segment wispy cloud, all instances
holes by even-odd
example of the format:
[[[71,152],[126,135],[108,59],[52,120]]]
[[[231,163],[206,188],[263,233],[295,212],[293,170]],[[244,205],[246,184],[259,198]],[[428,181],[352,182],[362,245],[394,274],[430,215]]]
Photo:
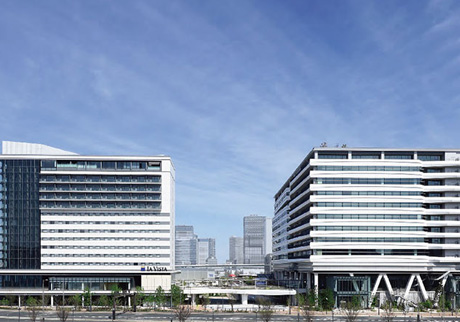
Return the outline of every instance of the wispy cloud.
[[[128,2],[29,2],[3,1],[0,5],[0,39],[4,45],[0,51],[0,134],[3,139],[39,142],[83,154],[167,154],[173,157],[177,173],[177,223],[195,225],[199,235],[217,237],[219,261],[227,258],[227,237],[242,232],[242,216],[252,213],[272,216],[274,194],[312,147],[326,140],[330,145],[346,143],[350,146],[458,146],[457,128],[460,78],[458,74],[460,51],[458,15],[460,4],[455,1],[357,1],[326,2],[322,1],[234,1],[228,2],[202,1],[177,1],[160,3],[137,0]]]

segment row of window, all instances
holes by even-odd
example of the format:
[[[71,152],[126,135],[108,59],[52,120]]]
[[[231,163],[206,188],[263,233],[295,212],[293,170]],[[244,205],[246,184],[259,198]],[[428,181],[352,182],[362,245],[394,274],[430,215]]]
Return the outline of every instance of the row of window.
[[[106,217],[121,216],[147,216],[164,217],[168,217],[171,215],[167,213],[145,212],[115,212],[117,213],[109,212],[94,212],[82,213],[76,212],[78,213],[68,212],[57,212],[51,213],[45,212],[41,214],[44,216],[70,216],[68,217],[77,216],[102,216]]]
[[[424,227],[406,226],[319,226],[314,229],[320,231],[424,231]]]
[[[107,182],[112,183],[130,183],[141,182],[139,183],[150,182],[157,183],[161,182],[161,176],[156,175],[148,176],[116,175],[118,176],[110,175],[43,175],[39,177],[41,182],[75,182],[79,183],[94,182],[99,182],[103,183]]]
[[[405,178],[314,178],[312,183],[319,184],[377,184],[375,185],[383,184],[404,185],[402,184],[411,185],[416,185],[421,183],[421,179]]]
[[[116,194],[110,193],[57,193],[40,193],[40,199],[50,200],[53,199],[64,200],[68,199],[75,200],[111,200],[147,200],[161,200],[161,195],[158,193],[153,194],[137,193],[132,194],[130,193],[120,193]]]
[[[67,258],[74,257],[94,257],[117,258],[122,257],[131,258],[136,257],[146,258],[150,257],[161,258],[168,258],[171,256],[168,254],[135,254],[129,253],[131,254],[43,254],[40,256],[45,257],[63,257]]]
[[[170,230],[140,230],[120,229],[42,229],[41,232],[44,233],[170,233]]]
[[[314,206],[321,207],[359,207],[370,208],[374,207],[383,208],[420,208],[424,205],[421,203],[383,203],[361,202],[319,202],[314,204],[316,205]]]
[[[74,246],[66,246],[58,245],[60,246],[48,245],[42,245],[41,249],[170,249],[170,247],[168,246]]]
[[[380,152],[368,153],[352,152],[352,159],[380,159],[382,155]],[[343,153],[318,153],[318,159],[348,159],[348,153],[341,152]],[[441,153],[439,154],[418,154],[417,158],[422,161],[439,161],[443,160],[443,154]],[[385,153],[384,155],[385,159],[411,159],[415,158],[413,153],[402,154],[404,153]]]
[[[161,209],[161,202],[128,202],[130,201],[119,202],[113,201],[115,202],[68,202],[64,201],[60,202],[46,201],[40,201],[40,208],[97,208],[108,209],[112,208],[133,209]]]
[[[315,255],[321,255],[325,256],[330,255],[366,255],[371,256],[375,255],[382,256],[380,255],[389,256],[405,256],[403,255],[409,256],[426,255],[429,253],[425,250],[415,250],[411,249],[407,250],[401,249],[400,250],[396,249],[354,249],[329,249],[327,250],[315,250]]]
[[[368,219],[375,220],[373,219],[382,220],[397,220],[401,219],[408,220],[406,219],[415,220],[421,220],[423,215],[411,214],[318,214],[313,216],[318,219]]]
[[[152,237],[42,237],[41,240],[44,241],[170,241],[170,239],[168,238]]]
[[[370,196],[368,195],[375,196],[421,196],[423,192],[415,191],[318,191],[317,190],[316,195],[363,195]]]
[[[356,242],[359,243],[423,243],[425,238],[391,238],[381,237],[377,238],[357,237],[318,237],[314,238],[314,242],[331,242],[352,243]]]
[[[418,172],[422,168],[415,166],[411,167],[407,166],[316,166],[312,168],[314,169],[312,170],[324,171],[398,171],[396,172],[405,171],[414,171]]]
[[[160,185],[133,184],[118,185],[110,184],[105,185],[97,184],[40,184],[40,191],[66,191],[73,192],[77,191],[88,192],[94,191],[99,192],[125,192],[148,191],[152,191],[156,192],[161,190]]]
[[[138,171],[140,170],[161,171],[161,161],[92,161],[87,161],[65,160],[41,160],[41,170],[54,170],[58,169],[73,170],[128,170]]]
[[[92,225],[96,224],[111,225],[169,225],[169,221],[165,222],[151,221],[138,221],[140,222],[132,221],[42,221],[41,223],[42,225],[61,224],[68,224],[77,225],[81,224],[82,225],[86,225],[90,224]]]
[[[100,263],[102,262],[42,262],[41,265],[58,266],[157,266],[166,265],[166,263],[153,262],[147,263],[143,263],[121,262],[112,262],[110,263],[106,262]]]

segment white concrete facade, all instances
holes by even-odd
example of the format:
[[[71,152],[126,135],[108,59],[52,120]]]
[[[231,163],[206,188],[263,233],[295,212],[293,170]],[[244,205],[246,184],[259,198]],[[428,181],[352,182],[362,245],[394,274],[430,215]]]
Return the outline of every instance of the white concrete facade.
[[[69,271],[74,277],[77,271],[81,271],[84,276],[89,271],[102,274],[111,271],[124,271],[141,272],[146,267],[152,267],[170,272],[174,270],[175,184],[175,170],[170,157],[164,156],[83,156],[60,150],[61,153],[52,154],[56,149],[45,146],[21,143],[15,147],[14,141],[3,145],[10,153],[0,155],[0,162],[3,168],[3,174],[6,178],[10,161],[34,160],[39,171],[37,182],[38,186],[40,261],[36,266],[43,270]],[[6,190],[1,193],[3,203],[7,201],[8,195]],[[1,213],[6,219],[10,215],[8,209],[4,208]],[[31,268],[29,267],[10,267],[4,264],[3,268],[12,269]],[[19,151],[23,154],[10,154]],[[41,151],[45,154],[36,154]]]
[[[381,274],[432,274],[455,273],[460,267],[460,150],[409,149],[337,148],[313,148],[275,196],[275,213],[273,221],[273,263],[278,279],[304,279],[305,287],[318,286],[318,275]]]

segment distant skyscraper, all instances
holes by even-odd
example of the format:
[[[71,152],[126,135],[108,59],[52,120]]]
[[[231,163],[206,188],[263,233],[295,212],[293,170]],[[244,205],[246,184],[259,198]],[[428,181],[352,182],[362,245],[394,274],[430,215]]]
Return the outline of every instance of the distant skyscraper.
[[[193,226],[181,225],[177,225],[175,231],[175,251],[176,255],[175,260],[176,265],[182,265],[197,264],[197,237],[194,233],[194,229]]]
[[[198,247],[197,264],[207,264],[207,260],[211,257],[216,258],[215,245],[215,239],[213,238],[198,238]]]
[[[265,255],[270,254],[272,249],[271,244],[272,239],[271,232],[271,219],[264,216],[255,215],[252,215],[244,217],[244,263],[249,264],[263,264],[265,259]]]
[[[240,264],[244,263],[244,255],[243,248],[244,246],[243,237],[230,236],[229,241],[229,261],[232,263]]]

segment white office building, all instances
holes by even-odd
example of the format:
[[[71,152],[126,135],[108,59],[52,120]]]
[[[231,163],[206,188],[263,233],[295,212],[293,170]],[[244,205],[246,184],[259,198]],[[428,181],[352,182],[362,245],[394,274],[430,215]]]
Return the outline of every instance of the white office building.
[[[273,262],[276,279],[303,292],[313,287],[317,290],[328,288],[333,289],[337,304],[355,295],[361,296],[363,303],[371,304],[376,294],[387,293],[395,300],[406,303],[426,300],[430,298],[437,304],[442,291],[456,306],[460,298],[460,290],[457,283],[460,278],[460,150],[417,149],[329,148],[325,147],[313,149],[275,195],[275,214],[273,222]]]
[[[94,291],[107,289],[107,285],[117,283],[124,289],[131,289],[138,285],[149,291],[161,285],[165,289],[169,289],[174,268],[174,256],[175,180],[174,167],[169,156],[84,156],[39,144],[3,142],[3,152],[0,156],[0,213],[2,224],[0,284],[2,288],[40,288],[44,286],[51,292],[63,288],[70,291],[91,285]]]
[[[244,262],[246,264],[264,264],[266,255],[271,253],[272,249],[272,219],[254,214],[243,217],[243,240],[244,246],[243,250]]]
[[[244,248],[244,244],[243,237],[231,236],[229,239],[229,261],[230,263],[239,264],[243,264],[244,262],[244,254],[243,250]]]
[[[198,238],[197,247],[197,264],[199,265],[212,264],[217,263],[216,256],[215,239],[213,238]]]

